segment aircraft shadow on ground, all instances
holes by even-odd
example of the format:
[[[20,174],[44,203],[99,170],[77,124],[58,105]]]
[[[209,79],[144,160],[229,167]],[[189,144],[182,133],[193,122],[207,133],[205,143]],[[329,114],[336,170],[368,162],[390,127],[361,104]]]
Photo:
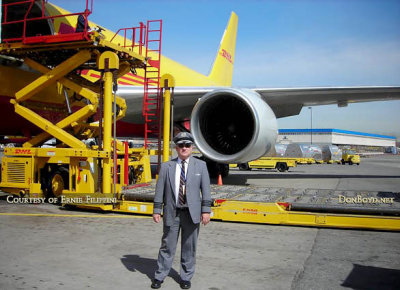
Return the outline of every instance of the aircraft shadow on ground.
[[[154,274],[157,269],[157,260],[155,259],[141,257],[138,255],[124,255],[121,259],[122,264],[130,271],[133,272],[139,272],[145,275],[151,280],[154,278]],[[168,276],[175,280],[178,284],[180,281],[180,277],[177,271],[173,268],[171,268],[171,270]]]
[[[400,270],[383,268],[370,266],[366,266],[357,264],[353,264],[353,268],[352,270],[341,286],[348,288],[355,289],[400,289]]]

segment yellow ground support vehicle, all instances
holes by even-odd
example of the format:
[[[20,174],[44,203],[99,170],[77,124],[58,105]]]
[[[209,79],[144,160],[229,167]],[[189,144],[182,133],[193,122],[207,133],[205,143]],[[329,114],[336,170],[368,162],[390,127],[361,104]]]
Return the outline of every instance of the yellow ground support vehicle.
[[[344,150],[342,155],[342,159],[341,161],[342,165],[345,165],[347,163],[350,165],[355,164],[359,165],[360,163],[360,157],[359,155],[354,152],[356,151],[350,150]]]
[[[156,70],[150,63],[144,48],[138,52],[138,48],[121,46],[104,39],[99,31],[85,31],[81,32],[77,30],[68,34],[26,35],[24,30],[19,38],[2,39],[0,46],[0,54],[9,58],[23,60],[24,65],[40,73],[20,85],[14,84],[16,91],[10,101],[16,113],[41,130],[36,136],[29,136],[21,148],[5,148],[1,163],[1,175],[0,190],[22,197],[39,198],[43,197],[56,198],[62,197],[101,198],[109,204],[121,199],[121,192],[124,187],[134,183],[151,182],[150,160],[147,148],[128,148],[128,143],[124,143],[116,139],[116,122],[125,116],[127,106],[124,99],[116,95],[118,79],[130,71],[143,70],[147,73]],[[98,81],[92,82],[83,77],[81,72],[89,69],[97,71],[100,76]],[[53,148],[42,148],[43,143],[51,139],[58,140]],[[14,21],[22,27],[34,25],[25,18]],[[66,15],[58,15],[48,17],[42,14],[42,18],[52,20]],[[98,143],[88,144],[84,142],[89,139],[95,139]],[[20,3],[10,2],[7,7],[13,7]],[[31,5],[26,14],[27,16],[34,1],[30,1]],[[10,28],[6,28],[14,33],[19,33]],[[158,95],[158,77],[156,91]]]
[[[281,172],[283,172],[287,171],[291,167],[296,167],[296,162],[294,158],[290,158],[270,157],[260,157],[262,158],[246,163],[244,163],[236,165],[233,164],[229,167],[239,167],[240,170],[250,170],[254,168],[255,169],[276,169]]]

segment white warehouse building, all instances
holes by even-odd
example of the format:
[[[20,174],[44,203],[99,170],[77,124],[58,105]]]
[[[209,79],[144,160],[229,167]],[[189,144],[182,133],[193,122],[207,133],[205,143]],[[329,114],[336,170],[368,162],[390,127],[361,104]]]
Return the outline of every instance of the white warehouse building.
[[[392,136],[382,135],[336,129],[280,129],[277,142],[286,144],[291,143],[302,143],[325,144],[360,146],[389,147],[396,147],[396,137]]]

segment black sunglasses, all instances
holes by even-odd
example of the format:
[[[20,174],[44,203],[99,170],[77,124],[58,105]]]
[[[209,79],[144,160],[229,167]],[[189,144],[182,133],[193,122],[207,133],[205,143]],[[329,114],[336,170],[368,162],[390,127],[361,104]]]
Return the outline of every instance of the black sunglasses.
[[[190,148],[192,145],[192,143],[181,143],[176,145],[180,148],[185,148],[183,147]]]

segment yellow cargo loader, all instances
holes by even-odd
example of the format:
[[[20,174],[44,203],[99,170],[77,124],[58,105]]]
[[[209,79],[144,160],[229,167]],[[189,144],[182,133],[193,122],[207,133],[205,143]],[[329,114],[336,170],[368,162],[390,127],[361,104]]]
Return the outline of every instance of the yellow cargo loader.
[[[104,39],[99,31],[86,31],[67,34],[53,34],[38,36],[22,35],[21,39],[4,40],[0,45],[0,55],[15,59],[21,59],[26,66],[39,73],[34,78],[27,80],[23,87],[19,87],[9,102],[14,106],[15,113],[42,130],[37,135],[28,137],[27,141],[20,148],[5,148],[1,163],[1,175],[0,190],[21,197],[59,199],[63,197],[74,198],[99,198],[109,204],[121,199],[122,188],[131,184],[150,182],[151,178],[149,154],[147,148],[129,148],[128,143],[124,143],[116,139],[116,122],[125,116],[127,106],[124,99],[116,95],[118,78],[130,71],[142,70],[149,74],[155,68],[149,63],[150,58],[143,52],[136,52],[138,47],[128,47],[117,45]],[[83,77],[82,71],[90,69],[96,71],[101,76],[98,81],[92,82]],[[44,143],[54,138],[57,144],[50,148],[42,148]],[[25,19],[15,20],[23,26],[34,25]],[[32,106],[39,101],[42,105],[39,113],[37,107]],[[49,19],[62,18],[66,15],[56,15]],[[90,139],[97,140],[92,144],[85,143]],[[148,81],[144,84],[151,86]],[[140,27],[142,33],[144,28]]]

